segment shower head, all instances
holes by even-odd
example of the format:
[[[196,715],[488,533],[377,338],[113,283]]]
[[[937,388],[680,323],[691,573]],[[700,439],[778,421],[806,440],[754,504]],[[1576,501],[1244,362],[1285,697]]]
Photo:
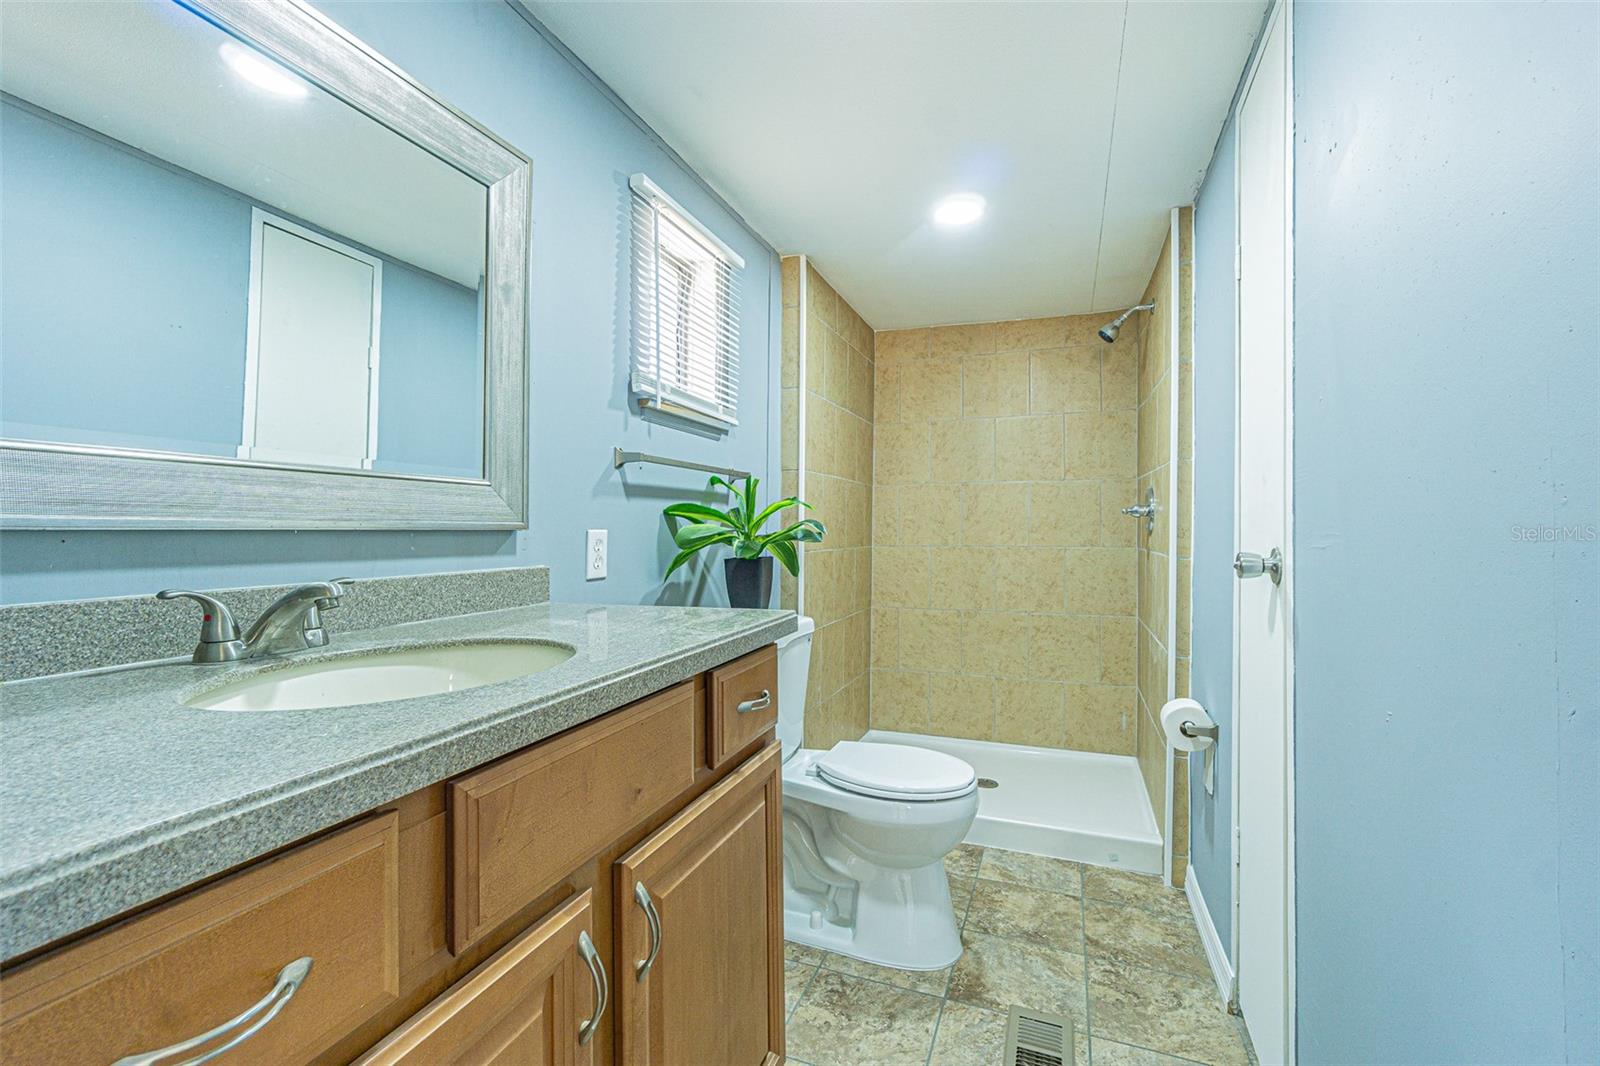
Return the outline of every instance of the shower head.
[[[1156,303],[1152,302],[1131,307],[1120,314],[1112,321],[1098,331],[1098,336],[1104,341],[1108,343],[1115,341],[1122,325],[1135,312],[1155,309]]]

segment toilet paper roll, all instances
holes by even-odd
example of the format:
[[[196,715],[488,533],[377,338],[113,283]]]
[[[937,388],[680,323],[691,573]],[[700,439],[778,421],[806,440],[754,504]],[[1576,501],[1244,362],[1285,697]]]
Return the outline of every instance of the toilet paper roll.
[[[1191,737],[1184,734],[1179,727],[1185,722],[1192,722],[1195,729],[1204,729],[1214,727],[1214,722],[1199,702],[1189,698],[1181,698],[1168,701],[1160,711],[1160,721],[1169,745],[1178,751],[1199,751],[1211,746],[1215,742],[1209,737]]]

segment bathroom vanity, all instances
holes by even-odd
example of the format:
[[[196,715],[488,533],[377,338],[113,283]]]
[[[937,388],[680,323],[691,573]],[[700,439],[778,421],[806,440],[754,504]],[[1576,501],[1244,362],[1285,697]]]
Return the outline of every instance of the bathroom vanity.
[[[795,628],[788,612],[543,604],[338,634],[326,650],[274,661],[213,667],[176,663],[27,680],[4,685],[5,800],[0,817],[8,842],[0,883],[7,965],[0,977],[0,1047],[10,1062],[190,1062],[233,1041],[220,1062],[774,1063],[783,1053],[780,773],[775,639]],[[573,649],[568,659],[530,676],[431,697],[313,710],[232,712],[191,705],[225,680],[404,647],[455,648],[484,642],[538,642]]]

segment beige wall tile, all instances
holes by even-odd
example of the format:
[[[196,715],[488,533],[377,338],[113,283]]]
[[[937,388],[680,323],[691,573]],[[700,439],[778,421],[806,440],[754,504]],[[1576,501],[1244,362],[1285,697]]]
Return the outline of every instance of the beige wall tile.
[[[1066,452],[1066,477],[1071,478],[1135,478],[1137,413],[1120,411],[1095,414],[1065,414]]]
[[[1051,412],[1098,412],[1101,408],[1101,353],[1094,348],[1080,347],[1031,352],[1030,358],[1030,411],[1035,414]]]
[[[897,609],[874,607],[870,610],[871,626],[871,665],[875,667],[895,667],[900,665],[899,654],[899,625],[900,613]]]
[[[1101,501],[1101,483],[1097,481],[1056,481],[1029,485],[1030,509],[1029,543],[1042,546],[1091,546],[1100,544],[1102,536]]]
[[[882,424],[875,426],[875,483],[882,484],[913,482],[925,482],[929,480],[931,454],[929,428],[926,422],[899,422]]]
[[[989,741],[993,734],[994,707],[993,682],[990,678],[955,674],[934,674],[929,679],[929,727],[934,734]]]
[[[900,666],[905,668],[930,672],[953,671],[960,665],[950,654],[950,649],[958,645],[961,638],[961,621],[956,611],[907,610],[900,613]]]
[[[1066,560],[1067,609],[1076,614],[1110,615],[1132,615],[1136,608],[1137,589],[1136,585],[1137,561],[1134,548],[1085,548],[1070,550]]]
[[[998,549],[966,547],[951,549],[933,549],[930,605],[935,608],[978,611],[1003,609],[996,596],[996,576]]]
[[[991,322],[932,327],[928,331],[928,357],[936,359],[995,352],[996,325]]]
[[[1068,684],[1066,688],[1066,746],[1073,749],[1121,755],[1135,755],[1134,725],[1136,709],[1134,689],[1130,686]]]
[[[1023,415],[1028,413],[1030,361],[1028,353],[1009,353],[997,355],[968,356],[962,359],[962,413],[964,417],[988,417]]]
[[[901,487],[898,499],[899,518],[898,543],[906,545],[951,546],[960,544],[962,539],[963,498],[961,485],[935,483],[931,484],[909,484]]]
[[[995,476],[999,481],[1040,481],[1061,480],[1064,467],[1065,445],[1063,416],[1058,414],[996,419],[995,424]]]
[[[872,542],[874,546],[893,546],[899,544],[899,517],[898,498],[903,486],[888,484],[875,486],[872,496]]]
[[[964,485],[963,532],[964,543],[975,546],[997,546],[1014,544],[1025,537],[1028,526],[1028,485],[1017,483],[985,483]]]
[[[1092,618],[1038,615],[1030,618],[1031,660],[1028,676],[1061,681],[1088,682],[1098,681],[1101,675],[1099,622]]]
[[[875,670],[871,671],[870,721],[873,728],[913,732],[926,731],[928,719],[928,676],[922,673],[893,670]]]
[[[1103,345],[1093,334],[1111,316],[1079,316],[884,332],[873,335],[871,494],[861,503],[865,483],[835,479],[829,497],[852,516],[840,537],[836,631],[861,624],[860,648],[839,646],[844,661],[829,712],[840,731],[849,730],[851,672],[870,655],[872,726],[1036,744],[1080,743],[1096,750],[1135,751],[1137,654],[1135,524],[1115,512],[1133,500],[1137,470],[1137,329],[1132,322],[1115,345]],[[852,432],[863,406],[847,386],[840,400],[845,429],[834,439],[831,463],[839,478],[864,480]],[[836,309],[841,337],[848,341],[859,327],[842,299]],[[863,569],[872,572],[871,600],[865,605],[851,592]],[[867,528],[870,515],[872,553],[849,547]],[[1106,385],[1106,358],[1121,356]]]
[[[1054,348],[1065,345],[1068,319],[1062,317],[1040,318],[1003,321],[995,323],[995,350],[1002,352]]]
[[[1129,410],[1137,407],[1139,398],[1139,364],[1136,350],[1121,349],[1117,346],[1104,346],[1100,353],[1101,367],[1101,401],[1103,410]]]
[[[1142,488],[1137,481],[1125,479],[1105,479],[1100,482],[1102,488],[1100,544],[1107,546],[1135,546],[1144,534],[1144,522],[1119,513],[1121,508],[1136,503],[1142,503]]]
[[[873,379],[874,371],[870,359],[852,346],[850,350],[849,379],[846,406],[860,418],[870,420],[873,416]]]
[[[872,550],[872,605],[880,607],[927,607],[929,602],[929,548],[879,547]]]
[[[906,368],[907,374],[903,384],[901,418],[924,421],[959,417],[961,413],[960,390],[961,365],[954,361],[933,361],[929,360]]]
[[[1036,745],[1064,746],[1066,738],[1066,715],[1065,696],[1066,686],[1052,682],[1001,679],[995,682],[994,737],[999,742]]]
[[[879,424],[905,420],[907,384],[915,378],[916,366],[912,364],[883,362],[874,367],[875,385],[874,401],[875,419]]]
[[[876,362],[887,363],[922,359],[926,357],[928,349],[928,329],[910,329],[908,330],[882,331],[875,333],[874,348],[874,358]]]
[[[1022,678],[1031,675],[1031,632],[1030,619],[1027,615],[990,612],[975,612],[964,616],[963,669],[965,673]]]
[[[995,422],[991,419],[966,418],[931,423],[931,476],[934,481],[985,481],[993,479],[995,460]]]
[[[1101,655],[1101,683],[1132,688],[1136,680],[1136,660],[1137,656],[1136,619],[1132,617],[1120,618],[1103,618],[1099,620]]]
[[[847,405],[849,394],[849,347],[836,331],[830,330],[825,334],[825,365],[824,394],[829,401],[842,407]]]
[[[998,610],[1059,613],[1068,608],[1065,580],[1067,550],[1058,548],[1006,548],[995,551],[995,599]]]
[[[806,322],[807,334],[805,340],[805,387],[815,393],[822,394],[825,388],[826,368],[826,339],[830,331],[820,315],[813,310],[807,313]]]
[[[799,282],[798,284],[800,256],[796,255],[781,256],[780,263],[780,285],[782,297],[782,306],[787,307],[793,307],[798,305]]]

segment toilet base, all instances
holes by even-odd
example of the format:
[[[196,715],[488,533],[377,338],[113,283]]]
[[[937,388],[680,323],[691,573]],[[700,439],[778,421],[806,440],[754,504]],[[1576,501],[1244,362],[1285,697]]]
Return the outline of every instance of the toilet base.
[[[963,951],[942,859],[913,870],[880,868],[867,872],[860,863],[852,873],[868,875],[858,882],[848,920],[828,917],[826,898],[796,887],[786,862],[784,904],[785,939],[867,962],[904,970],[936,970],[952,965]]]

